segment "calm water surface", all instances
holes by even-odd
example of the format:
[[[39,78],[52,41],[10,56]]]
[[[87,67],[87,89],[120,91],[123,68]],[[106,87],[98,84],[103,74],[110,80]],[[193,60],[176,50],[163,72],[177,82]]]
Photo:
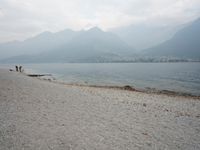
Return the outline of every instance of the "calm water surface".
[[[170,90],[179,92],[190,93],[196,95],[200,95],[200,63],[91,63],[87,64],[83,63],[81,64],[77,63],[73,64],[69,63],[55,63],[53,64],[24,64],[23,66],[27,72],[42,73],[50,73],[54,75],[58,80],[62,80],[68,83],[74,83],[94,85],[116,85],[120,86],[129,85],[134,86],[140,88],[144,88],[148,87],[163,90]]]

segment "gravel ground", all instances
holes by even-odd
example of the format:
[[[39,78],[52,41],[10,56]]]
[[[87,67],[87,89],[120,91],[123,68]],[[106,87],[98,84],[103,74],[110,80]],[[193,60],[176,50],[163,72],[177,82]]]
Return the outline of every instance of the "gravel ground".
[[[200,150],[200,100],[188,97],[172,96],[153,94],[148,94],[140,92],[135,92],[113,89],[86,87],[60,84],[29,77],[16,72],[10,72],[4,69],[0,69],[0,150],[85,150],[123,150],[127,149],[134,150],[153,149],[168,150]]]

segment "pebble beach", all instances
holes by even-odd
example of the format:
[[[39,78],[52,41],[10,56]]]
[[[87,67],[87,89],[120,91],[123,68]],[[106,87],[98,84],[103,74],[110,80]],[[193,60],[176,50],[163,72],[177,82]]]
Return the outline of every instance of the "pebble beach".
[[[173,150],[200,150],[200,99],[191,97],[149,93],[116,89],[102,88],[62,84],[41,79],[28,77],[24,74],[6,69],[0,69],[0,150],[64,150],[126,150]]]

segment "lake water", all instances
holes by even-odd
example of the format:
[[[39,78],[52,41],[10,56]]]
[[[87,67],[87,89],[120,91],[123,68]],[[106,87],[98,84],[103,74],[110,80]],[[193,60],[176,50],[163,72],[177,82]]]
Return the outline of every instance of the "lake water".
[[[42,73],[48,73],[52,74],[59,80],[64,81],[68,83],[73,83],[95,85],[114,85],[121,86],[128,85],[143,89],[147,87],[154,88],[161,90],[169,90],[179,92],[189,93],[195,95],[200,95],[200,63],[87,63],[81,63],[83,64],[75,63],[55,63],[51,64],[26,64],[22,65],[27,72]],[[11,65],[8,66],[11,67]]]

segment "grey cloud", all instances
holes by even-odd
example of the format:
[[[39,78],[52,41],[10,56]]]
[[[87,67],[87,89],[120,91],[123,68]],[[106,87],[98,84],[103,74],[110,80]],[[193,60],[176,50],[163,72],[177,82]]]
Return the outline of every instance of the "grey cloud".
[[[14,36],[16,40],[17,39],[23,39],[31,35],[47,30],[54,31],[58,31],[66,28],[70,28],[75,30],[79,30],[85,28],[93,26],[99,26],[105,30],[111,28],[119,27],[137,23],[143,23],[151,25],[175,25],[184,23],[192,20],[199,17],[200,11],[200,1],[198,0],[152,0],[125,0],[127,1],[119,0],[72,0],[22,0],[0,0],[0,32],[2,33],[0,36],[0,42],[9,40],[9,34],[12,41]]]

